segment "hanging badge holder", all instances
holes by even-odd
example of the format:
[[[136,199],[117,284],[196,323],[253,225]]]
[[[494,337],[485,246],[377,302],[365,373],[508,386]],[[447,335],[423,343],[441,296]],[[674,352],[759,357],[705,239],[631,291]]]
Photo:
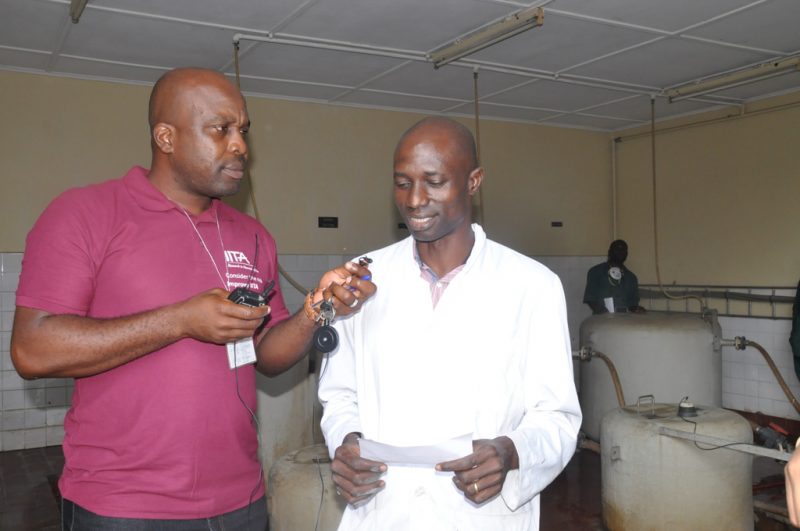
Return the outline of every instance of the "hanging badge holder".
[[[255,363],[257,359],[253,339],[251,338],[244,338],[234,342],[230,342],[226,344],[228,360],[230,369],[234,369],[245,365]]]

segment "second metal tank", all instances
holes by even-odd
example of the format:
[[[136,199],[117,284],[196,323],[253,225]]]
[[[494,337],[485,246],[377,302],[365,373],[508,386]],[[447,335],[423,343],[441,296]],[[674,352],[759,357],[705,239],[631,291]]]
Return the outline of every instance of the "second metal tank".
[[[627,401],[642,395],[653,394],[659,401],[679,402],[683,396],[691,396],[696,403],[720,406],[722,398],[721,387],[722,374],[719,324],[714,313],[704,317],[688,314],[649,312],[645,314],[622,313],[591,316],[582,323],[580,331],[581,345],[603,353],[611,360],[616,368]],[[608,368],[599,358],[580,363],[580,400],[584,418],[582,428],[588,437],[594,440],[600,440],[600,423],[603,415],[619,406]]]

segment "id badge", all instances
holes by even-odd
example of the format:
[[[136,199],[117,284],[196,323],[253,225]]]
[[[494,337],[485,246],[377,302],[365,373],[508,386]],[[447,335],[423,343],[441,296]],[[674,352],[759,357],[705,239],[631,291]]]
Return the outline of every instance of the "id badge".
[[[257,359],[253,339],[250,337],[231,342],[226,344],[229,366],[231,370],[244,365],[255,363]]]

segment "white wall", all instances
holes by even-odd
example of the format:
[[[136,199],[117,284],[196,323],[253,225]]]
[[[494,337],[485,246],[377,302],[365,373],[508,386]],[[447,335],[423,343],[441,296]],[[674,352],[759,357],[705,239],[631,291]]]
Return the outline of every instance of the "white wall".
[[[722,358],[722,374],[723,407],[739,410],[763,413],[779,417],[800,420],[800,416],[786,397],[767,363],[757,349],[749,347],[744,350],[737,350],[732,347],[723,347]],[[786,319],[778,320],[758,318],[719,317],[724,339],[731,339],[736,336],[742,336],[761,345],[769,354],[794,396],[800,398],[800,384],[794,370],[793,357],[788,341],[792,322]]]
[[[72,396],[73,380],[56,378],[25,381],[18,376],[11,363],[9,349],[14,307],[14,298],[18,282],[22,253],[0,253],[1,274],[0,295],[2,303],[0,377],[0,451],[61,444],[63,437],[63,419]],[[277,456],[302,446],[322,442],[317,425],[312,425],[312,419],[319,416],[314,375],[308,375],[308,360],[303,360],[291,372],[276,378],[258,377],[258,390],[262,453],[268,467]],[[581,301],[587,268],[601,261],[603,257],[551,257],[536,258],[561,276],[567,300],[568,312],[573,347],[577,348],[579,323],[591,312]],[[308,255],[284,254],[280,256],[281,264],[295,280],[307,287],[313,287],[322,273],[352,257],[351,255]],[[288,308],[292,313],[301,307],[304,297],[282,277],[281,286]]]
[[[22,380],[13,369],[10,358],[9,347],[14,308],[14,296],[20,271],[21,253],[0,253],[0,312],[2,316],[0,331],[0,451],[61,444],[63,437],[63,419],[71,398],[73,384],[71,379]],[[315,423],[319,416],[314,375],[308,375],[307,360],[303,360],[292,371],[278,378],[258,377],[258,411],[261,427],[262,454],[267,468],[279,455],[323,440]],[[731,347],[723,347],[723,407],[794,419],[800,417],[783,394],[772,373],[760,354],[753,347],[740,352]],[[762,345],[771,355],[794,394],[800,397],[800,383],[794,373],[792,354],[788,342],[791,322],[787,320],[721,317],[720,322],[724,337],[744,336]],[[558,274],[564,287],[573,349],[579,348],[578,337],[580,322],[591,314],[587,306],[581,302],[587,269],[603,260],[604,256],[548,256],[536,258]],[[305,255],[285,254],[280,257],[281,264],[297,281],[309,288],[315,284],[321,273],[349,259],[351,255]],[[304,296],[281,278],[281,287],[290,311],[296,311],[302,304]]]
[[[2,343],[0,350],[0,451],[47,446],[60,444],[63,438],[63,420],[72,396],[73,383],[72,379],[49,378],[27,381],[19,377],[12,365],[10,355],[10,339],[13,322],[15,293],[18,283],[22,253],[0,253],[0,263],[3,267],[0,271],[0,312],[2,316],[0,323],[0,336]]]

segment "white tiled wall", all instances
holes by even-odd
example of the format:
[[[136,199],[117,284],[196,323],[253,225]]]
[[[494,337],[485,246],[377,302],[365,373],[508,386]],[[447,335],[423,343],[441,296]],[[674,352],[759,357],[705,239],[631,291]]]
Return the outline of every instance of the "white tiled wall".
[[[13,368],[10,356],[10,340],[15,304],[15,293],[18,283],[22,254],[18,253],[0,253],[0,451],[23,449],[62,444],[63,434],[63,420],[70,403],[74,384],[72,379],[51,378],[28,381],[22,379]],[[280,257],[282,267],[296,280],[307,287],[315,286],[322,272],[342,264],[350,256],[334,255],[284,255]],[[285,278],[281,277],[281,285],[288,308],[292,313],[302,306],[304,295],[292,287]]]
[[[14,300],[19,277],[22,254],[18,253],[0,253],[0,451],[39,447],[60,444],[63,438],[63,420],[71,398],[73,383],[70,379],[43,379],[27,381],[18,376],[12,365],[10,355],[10,339],[15,306]]]
[[[723,407],[745,411],[758,412],[783,418],[800,419],[800,417],[783,392],[775,376],[762,355],[756,348],[749,347],[744,350],[737,350],[733,347],[723,347],[722,360],[722,374]],[[800,384],[794,370],[793,357],[788,340],[791,329],[791,320],[782,320],[730,317],[719,317],[724,339],[732,339],[736,336],[742,336],[761,345],[768,353],[794,396],[800,399]]]
[[[21,261],[21,253],[0,253],[0,451],[60,444],[63,438],[63,420],[71,398],[73,383],[71,379],[43,379],[31,381],[21,380],[12,367],[9,350],[14,308],[14,294],[17,286]],[[723,350],[723,406],[744,411],[759,411],[769,415],[796,419],[800,417],[783,394],[768,366],[758,351],[750,347],[742,352],[726,346]],[[743,335],[760,344],[769,352],[794,394],[800,397],[800,385],[794,372],[792,355],[788,343],[791,322],[784,320],[720,317],[720,321],[725,339]],[[586,271],[593,265],[602,261],[604,256],[551,257],[536,258],[558,274],[564,287],[573,348],[578,348],[579,323],[591,313],[582,301]],[[344,262],[351,255],[280,255],[281,265],[294,279],[307,288],[316,285],[321,273]],[[281,285],[288,308],[293,312],[301,307],[304,295],[292,287],[285,278],[281,277]]]

